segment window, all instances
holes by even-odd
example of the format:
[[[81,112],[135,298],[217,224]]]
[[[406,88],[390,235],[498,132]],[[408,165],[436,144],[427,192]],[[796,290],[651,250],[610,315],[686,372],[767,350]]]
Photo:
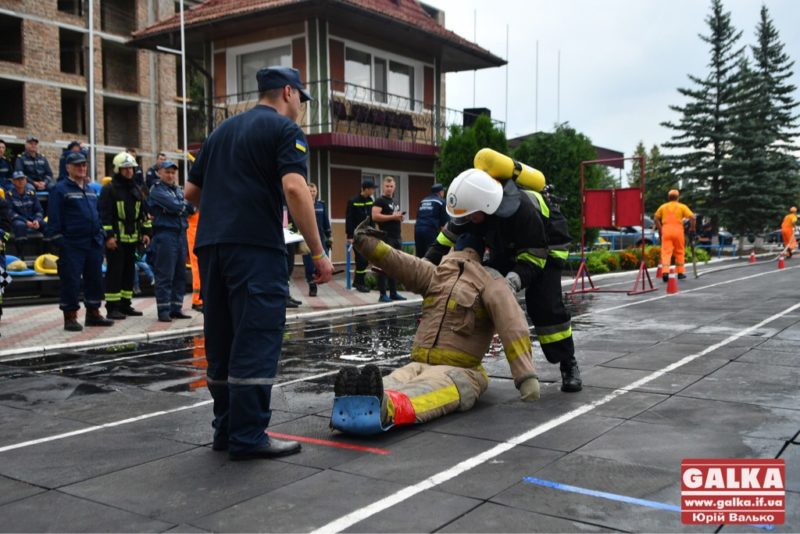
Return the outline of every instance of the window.
[[[238,88],[240,93],[245,93],[240,96],[239,101],[255,99],[255,94],[258,90],[256,74],[261,68],[278,65],[288,67],[292,67],[291,49],[290,45],[255,51],[238,55],[236,59]],[[248,96],[245,94],[252,93]]]
[[[0,79],[0,102],[4,102],[0,109],[0,124],[8,126],[25,127],[23,114],[24,106],[23,91],[25,85],[21,82]]]
[[[139,107],[138,103],[119,99],[113,99],[106,97],[103,101],[104,123],[104,144],[109,145],[128,147],[132,146],[134,147],[139,146]]]
[[[21,20],[20,18],[3,15],[0,15],[0,60],[18,63],[22,63],[22,43]]]
[[[102,42],[103,48],[102,52],[103,74],[103,85],[104,89],[133,93],[137,92],[139,83],[138,70],[138,57],[136,49],[131,48],[105,40]]]
[[[73,74],[84,75],[83,34],[61,28],[59,32],[60,58],[60,68],[61,72]]]
[[[57,5],[57,9],[62,12],[78,16],[82,16],[82,0],[58,0]]]
[[[61,92],[62,118],[62,131],[66,133],[72,133],[82,135],[86,135],[86,102],[84,93],[62,89]]]
[[[136,30],[136,2],[128,0],[103,0],[100,5],[101,9],[101,27],[103,31],[129,37],[132,32]]]
[[[367,100],[379,103],[384,103],[401,110],[413,110],[415,106],[416,85],[415,66],[380,55],[376,55],[357,49],[347,47],[345,51],[345,67],[346,97],[355,100]]]

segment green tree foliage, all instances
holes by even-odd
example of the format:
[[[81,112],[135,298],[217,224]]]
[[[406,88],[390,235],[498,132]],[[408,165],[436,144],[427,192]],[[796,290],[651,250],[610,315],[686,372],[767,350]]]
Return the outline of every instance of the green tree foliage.
[[[436,171],[437,182],[448,186],[457,175],[466,170],[473,167],[474,155],[482,148],[491,148],[502,153],[508,153],[508,147],[505,132],[501,129],[496,127],[488,116],[480,115],[471,127],[464,128],[456,125],[450,127],[448,138],[442,146],[437,164]]]
[[[759,22],[756,29],[756,44],[750,47],[753,58],[752,63],[746,59],[740,61],[736,82],[737,101],[733,108],[731,131],[732,148],[730,157],[722,163],[728,184],[721,212],[723,220],[732,230],[741,234],[775,228],[787,209],[797,201],[798,175],[797,161],[791,151],[797,148],[792,145],[792,137],[796,134],[797,116],[792,113],[798,104],[791,96],[797,88],[788,82],[792,75],[793,63],[786,54],[766,7],[762,6]]]
[[[580,233],[581,200],[580,195],[580,165],[582,161],[597,159],[596,151],[590,139],[566,124],[558,125],[554,133],[539,132],[524,141],[514,152],[513,158],[539,169],[543,172],[549,184],[553,184],[557,195],[565,198],[561,206],[562,213],[568,218],[570,233],[575,241],[579,243]],[[598,165],[590,165],[585,167],[585,188],[609,187],[613,182],[606,167]]]
[[[633,156],[645,158],[645,213],[652,216],[658,207],[667,200],[667,194],[669,190],[678,188],[678,179],[671,167],[668,158],[662,155],[658,145],[653,145],[648,154],[645,148],[644,143],[640,141],[634,151]],[[629,176],[629,185],[634,186],[639,186],[640,180],[640,164],[638,160],[633,160],[632,170]]]
[[[709,72],[703,77],[688,75],[695,88],[679,88],[678,92],[686,98],[686,104],[669,107],[681,115],[676,122],[666,122],[662,124],[677,132],[663,147],[679,150],[671,159],[682,185],[682,199],[695,209],[711,216],[714,224],[718,221],[720,209],[726,190],[723,161],[731,155],[731,123],[733,119],[733,107],[738,97],[736,83],[739,62],[744,50],[736,45],[742,33],[734,28],[731,22],[730,12],[725,12],[721,0],[712,0],[711,13],[706,19],[710,31],[709,35],[699,37],[710,46]]]

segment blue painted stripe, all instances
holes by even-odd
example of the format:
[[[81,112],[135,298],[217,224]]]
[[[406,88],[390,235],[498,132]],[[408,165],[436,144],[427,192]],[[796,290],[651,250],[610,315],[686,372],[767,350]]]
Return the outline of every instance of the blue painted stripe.
[[[680,513],[681,509],[679,506],[617,494],[569,485],[533,477],[524,477],[523,480],[526,483],[591,496],[629,504],[633,504],[662,510]],[[765,530],[774,530],[774,525],[749,525]]]

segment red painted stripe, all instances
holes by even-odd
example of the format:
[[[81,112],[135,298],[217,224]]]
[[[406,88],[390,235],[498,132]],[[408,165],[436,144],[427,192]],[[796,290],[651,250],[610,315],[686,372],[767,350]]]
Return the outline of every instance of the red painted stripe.
[[[390,455],[391,451],[384,449],[363,446],[327,440],[320,439],[274,432],[270,430],[268,434],[277,438],[294,440],[302,442],[353,450],[381,455]]]

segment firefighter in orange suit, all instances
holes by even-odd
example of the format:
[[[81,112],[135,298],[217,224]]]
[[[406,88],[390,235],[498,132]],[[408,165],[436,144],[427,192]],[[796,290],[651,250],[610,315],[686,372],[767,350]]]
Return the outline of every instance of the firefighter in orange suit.
[[[393,248],[379,238],[381,233],[370,226],[368,218],[355,230],[354,246],[371,263],[402,283],[406,289],[424,296],[421,319],[414,340],[411,353],[412,363],[395,370],[381,381],[379,368],[367,365],[360,374],[352,365],[341,370],[335,384],[336,397],[355,395],[378,397],[381,405],[380,420],[374,415],[373,431],[379,432],[392,426],[426,422],[452,412],[469,410],[488,387],[488,376],[481,364],[496,331],[501,339],[514,381],[523,401],[536,401],[539,397],[539,381],[534,369],[528,325],[523,312],[502,275],[480,265],[484,247],[483,239],[468,233],[460,237],[454,251],[445,256],[438,266]],[[331,423],[334,428],[350,432],[349,421],[337,420],[335,408]]]
[[[796,248],[797,244],[794,234],[795,226],[798,220],[796,207],[791,207],[789,214],[785,216],[782,222],[781,228],[783,243],[785,247],[784,252],[788,257],[792,257],[792,251]]]
[[[674,252],[676,269],[679,279],[685,279],[685,243],[683,219],[690,219],[690,234],[694,235],[696,228],[696,218],[693,212],[684,204],[679,202],[679,191],[674,189],[668,192],[668,202],[664,203],[656,210],[654,218],[656,227],[661,236],[661,262],[666,270],[663,275],[663,281],[668,282],[668,266],[671,265],[671,260]]]
[[[189,257],[192,275],[192,309],[203,312],[203,303],[200,292],[200,277],[198,259],[194,252],[194,246],[199,218],[199,210],[193,214],[188,216],[187,239]]]

